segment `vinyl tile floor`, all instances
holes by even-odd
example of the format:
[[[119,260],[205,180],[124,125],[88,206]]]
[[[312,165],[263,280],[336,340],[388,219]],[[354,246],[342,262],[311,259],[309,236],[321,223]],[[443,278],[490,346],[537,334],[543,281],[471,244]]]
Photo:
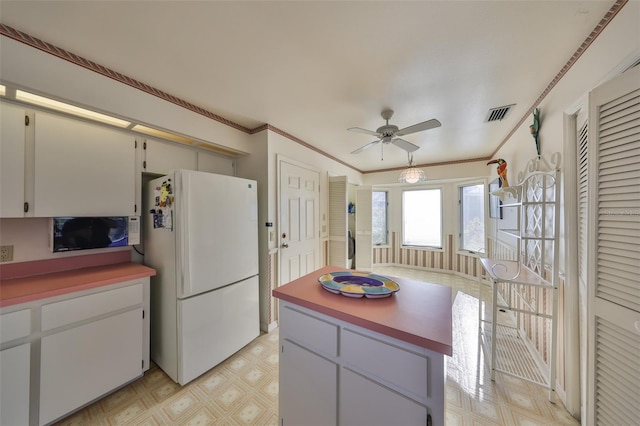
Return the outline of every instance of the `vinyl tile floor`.
[[[256,425],[263,426],[278,425],[278,328],[268,334],[263,334],[231,357],[184,387],[175,383],[155,364],[138,380],[60,421],[56,425]],[[448,274],[397,267],[377,267],[374,272],[385,275],[403,277],[451,286],[453,290],[453,356],[446,359],[446,425],[579,425],[578,421],[569,415],[560,401],[555,404],[548,401],[548,392],[542,387],[520,379],[498,374],[495,381],[490,381],[490,372],[478,342],[478,282]]]

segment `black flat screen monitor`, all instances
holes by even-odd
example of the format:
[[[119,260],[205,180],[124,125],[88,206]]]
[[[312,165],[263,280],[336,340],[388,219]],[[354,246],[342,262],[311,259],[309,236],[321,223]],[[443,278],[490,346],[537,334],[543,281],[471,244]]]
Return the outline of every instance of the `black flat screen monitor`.
[[[53,252],[62,252],[67,251],[113,247],[128,246],[128,217],[57,217],[52,219]]]

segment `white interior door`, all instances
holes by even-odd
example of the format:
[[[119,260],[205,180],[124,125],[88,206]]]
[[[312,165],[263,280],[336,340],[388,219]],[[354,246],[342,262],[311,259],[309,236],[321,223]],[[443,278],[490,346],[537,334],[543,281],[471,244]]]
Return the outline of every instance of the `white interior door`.
[[[329,177],[329,261],[329,265],[348,268],[348,226],[347,195],[348,184],[346,176]]]
[[[279,284],[282,285],[318,269],[320,263],[319,256],[320,252],[319,235],[319,172],[304,167],[289,160],[279,160],[279,222],[278,226],[279,234]]]
[[[640,394],[640,284],[640,274],[640,153],[640,65],[592,91],[589,98],[588,209],[589,256],[587,265],[589,298],[588,305],[588,395],[586,424],[640,424],[640,406],[637,399]]]

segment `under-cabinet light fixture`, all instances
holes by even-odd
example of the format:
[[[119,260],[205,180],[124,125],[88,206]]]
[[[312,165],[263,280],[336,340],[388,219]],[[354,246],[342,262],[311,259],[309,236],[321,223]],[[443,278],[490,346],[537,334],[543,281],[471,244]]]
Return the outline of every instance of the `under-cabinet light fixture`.
[[[131,125],[130,122],[75,106],[20,90],[16,90],[15,98],[17,100],[37,105],[89,119],[120,127],[125,128]]]
[[[244,154],[243,152],[231,149],[210,143],[196,140],[177,134],[137,124],[132,127],[131,130],[148,135],[162,138],[167,140],[197,147],[221,154],[235,157]]]
[[[184,144],[193,145],[197,143],[194,140],[183,136],[153,128],[145,126],[139,124],[135,124],[131,130],[153,136],[155,136],[174,141]]]
[[[182,144],[204,149],[210,151],[227,156],[235,157],[245,155],[245,152],[225,147],[208,142],[202,141],[155,128],[149,127],[79,107],[21,90],[9,87],[8,93],[6,86],[0,84],[0,96],[9,98],[13,98],[18,101],[35,105],[60,112],[96,121],[148,135],[157,137]]]

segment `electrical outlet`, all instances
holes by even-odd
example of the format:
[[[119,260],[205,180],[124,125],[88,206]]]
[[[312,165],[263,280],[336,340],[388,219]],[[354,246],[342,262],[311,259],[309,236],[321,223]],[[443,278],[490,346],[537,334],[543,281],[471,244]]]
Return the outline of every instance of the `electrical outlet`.
[[[5,262],[12,261],[13,259],[13,245],[7,245],[5,246],[0,246],[0,262]]]

